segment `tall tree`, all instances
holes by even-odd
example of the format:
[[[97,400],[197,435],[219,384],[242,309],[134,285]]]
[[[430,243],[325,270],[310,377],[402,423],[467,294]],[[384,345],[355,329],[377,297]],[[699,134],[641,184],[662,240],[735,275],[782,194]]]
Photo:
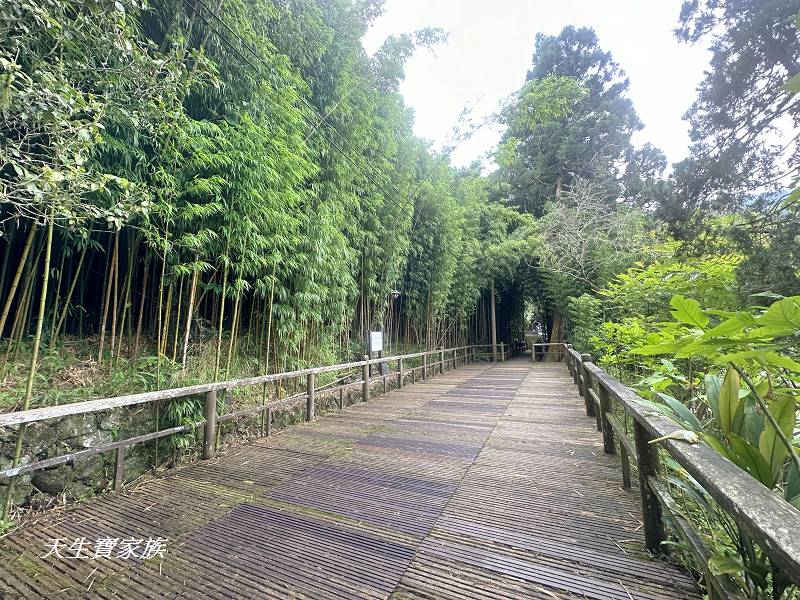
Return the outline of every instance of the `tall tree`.
[[[532,67],[527,75],[527,82],[544,85],[548,77],[570,78],[583,91],[560,116],[541,122],[511,118],[504,140],[516,138],[516,159],[504,168],[508,197],[513,204],[540,217],[545,204],[578,178],[604,183],[608,200],[639,194],[630,178],[636,173],[636,181],[651,176],[665,165],[657,151],[650,146],[638,152],[631,144],[631,135],[643,127],[626,93],[630,84],[624,72],[608,52],[601,48],[596,33],[591,29],[568,26],[557,36],[537,35]],[[628,163],[636,166],[625,180]]]
[[[719,243],[721,235],[701,235],[713,230],[735,243],[747,258],[740,267],[745,292],[754,293],[768,290],[785,294],[800,294],[800,271],[784,266],[797,264],[800,224],[799,200],[788,200],[786,190],[800,174],[800,98],[797,85],[786,85],[800,74],[800,0],[693,0],[684,2],[676,35],[682,42],[707,44],[711,52],[711,60],[695,101],[684,117],[689,121],[692,143],[690,157],[675,166],[669,192],[660,197],[658,214],[669,224],[673,235],[689,244]],[[721,221],[709,219],[710,215],[728,215],[732,213],[738,216]]]

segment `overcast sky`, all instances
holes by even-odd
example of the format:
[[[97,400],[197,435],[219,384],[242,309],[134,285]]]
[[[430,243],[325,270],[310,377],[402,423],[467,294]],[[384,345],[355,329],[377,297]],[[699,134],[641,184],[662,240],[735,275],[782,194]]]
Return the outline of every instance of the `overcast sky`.
[[[608,50],[630,78],[630,96],[645,127],[633,140],[638,144],[650,141],[663,150],[672,163],[687,156],[688,130],[682,116],[691,103],[710,57],[705,50],[679,43],[673,33],[679,15],[681,0],[387,0],[384,15],[378,19],[363,40],[366,51],[373,53],[388,35],[408,32],[427,26],[439,27],[449,33],[448,45],[438,47],[434,53],[420,51],[409,60],[401,90],[407,103],[416,112],[415,133],[436,143],[446,140],[464,106],[474,105],[477,116],[494,112],[501,101],[522,85],[531,62],[536,32],[557,35],[565,25],[590,26],[596,31],[603,49]],[[499,131],[484,130],[459,146],[451,159],[456,166],[466,165],[490,151],[499,139]]]

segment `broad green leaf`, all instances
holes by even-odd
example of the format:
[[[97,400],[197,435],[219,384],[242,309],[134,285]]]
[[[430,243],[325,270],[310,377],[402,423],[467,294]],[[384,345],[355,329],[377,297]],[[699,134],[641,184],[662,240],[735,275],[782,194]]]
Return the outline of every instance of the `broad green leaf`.
[[[788,450],[779,438],[776,430],[768,419],[764,419],[763,430],[759,439],[759,450],[771,467],[773,475],[776,479],[788,455]],[[796,405],[794,399],[790,397],[781,397],[769,403],[768,410],[778,424],[779,428],[787,438],[791,437],[796,421]]]
[[[701,432],[703,428],[700,422],[690,409],[674,397],[658,392],[657,396],[663,400],[675,413],[678,416],[681,423],[690,429],[697,432]]]
[[[753,316],[745,312],[740,312],[731,317],[709,330],[705,332],[701,339],[706,339],[725,335],[725,336],[742,331],[747,327],[755,324],[756,322]]]
[[[775,483],[775,479],[770,466],[757,447],[749,443],[741,437],[733,433],[729,433],[727,437],[731,447],[729,458],[735,463],[768,488],[772,489]]]
[[[800,330],[800,296],[792,296],[777,301],[772,304],[763,315],[756,319],[760,327],[769,327],[781,332],[772,335],[790,335]]]
[[[710,434],[704,433],[702,438],[706,443],[717,451],[721,455],[726,458],[730,459],[730,451],[722,443],[719,439],[714,436]]]
[[[753,361],[765,366],[770,365],[775,367],[784,368],[793,371],[800,372],[800,364],[787,356],[782,355],[772,351],[759,349],[745,351],[722,355],[716,358],[714,362],[718,364],[734,362]]]
[[[787,501],[800,510],[800,473],[793,461],[791,462],[789,468],[784,491],[784,496]]]
[[[670,301],[670,305],[673,307],[672,314],[675,319],[681,322],[703,329],[708,325],[709,318],[702,310],[698,301],[690,298],[686,298],[681,295],[674,295]]]
[[[720,418],[719,399],[722,382],[720,378],[712,374],[705,374],[704,381],[706,393],[706,399],[709,406],[715,419],[719,424]]]
[[[740,574],[744,572],[744,567],[739,558],[730,557],[722,554],[716,553],[711,556],[708,561],[708,568],[714,575],[729,574]]]
[[[642,355],[646,356],[664,354],[672,354],[678,349],[678,345],[673,342],[654,344],[644,346],[631,350],[630,354]]]
[[[739,405],[739,392],[740,388],[739,375],[733,368],[729,368],[721,386],[719,396],[719,425],[723,432],[727,433],[731,433],[734,418]]]
[[[754,445],[758,445],[760,437],[762,433],[764,424],[764,416],[757,412],[755,399],[751,396],[747,396],[740,404],[742,415],[742,421],[736,433],[743,435],[748,442]]]

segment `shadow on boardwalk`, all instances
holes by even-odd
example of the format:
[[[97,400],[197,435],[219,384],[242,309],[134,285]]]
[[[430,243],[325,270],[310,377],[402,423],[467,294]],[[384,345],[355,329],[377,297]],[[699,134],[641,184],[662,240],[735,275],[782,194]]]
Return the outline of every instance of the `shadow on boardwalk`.
[[[0,588],[7,598],[177,598],[181,597],[240,598],[538,598],[643,599],[700,597],[689,577],[670,565],[644,553],[638,496],[622,489],[616,458],[603,454],[601,441],[563,364],[535,364],[520,358],[496,365],[472,364],[224,454],[213,461],[195,464],[133,490],[94,499],[20,530],[3,540]],[[117,558],[123,540],[158,538],[167,538],[165,555],[147,560]],[[80,560],[66,547],[60,549],[63,559],[39,558],[58,537],[68,546],[83,537],[89,542]],[[118,539],[110,558],[91,559],[101,538]]]

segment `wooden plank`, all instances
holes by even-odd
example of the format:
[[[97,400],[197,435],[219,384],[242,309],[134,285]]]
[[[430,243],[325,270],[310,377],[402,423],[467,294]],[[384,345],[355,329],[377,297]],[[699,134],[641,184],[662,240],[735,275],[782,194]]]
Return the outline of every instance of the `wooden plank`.
[[[217,599],[308,597],[327,599],[404,597],[461,598],[584,597],[605,600],[627,598],[626,589],[639,600],[698,599],[692,580],[672,565],[643,556],[636,495],[623,492],[607,478],[615,460],[603,453],[598,434],[581,414],[581,401],[571,391],[562,366],[517,358],[505,362],[472,364],[432,380],[349,408],[343,415],[317,417],[313,422],[221,452],[214,461],[197,462],[116,495],[98,497],[57,512],[10,534],[3,540],[9,554],[31,557],[24,569],[15,561],[0,562],[0,593],[23,589],[25,598],[90,593],[99,598],[204,597]],[[169,539],[165,561],[53,561],[39,558],[48,538],[122,538],[132,535]]]

